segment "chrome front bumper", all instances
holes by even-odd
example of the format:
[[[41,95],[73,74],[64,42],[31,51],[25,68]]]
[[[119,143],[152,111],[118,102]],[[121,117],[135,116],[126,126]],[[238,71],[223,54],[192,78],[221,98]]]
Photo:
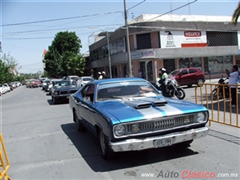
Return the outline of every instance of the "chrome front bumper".
[[[109,144],[112,149],[114,152],[133,151],[148,149],[154,148],[158,148],[168,146],[186,141],[187,141],[207,136],[209,129],[208,127],[201,127],[203,128],[198,128],[185,131],[177,132],[164,135],[157,136],[144,138],[138,139],[129,139],[117,142],[110,142]],[[157,147],[156,145],[156,141],[162,143],[157,143]]]

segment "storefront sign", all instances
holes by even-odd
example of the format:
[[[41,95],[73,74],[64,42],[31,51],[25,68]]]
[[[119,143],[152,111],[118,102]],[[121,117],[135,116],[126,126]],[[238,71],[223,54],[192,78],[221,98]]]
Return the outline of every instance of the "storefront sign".
[[[205,31],[160,31],[160,36],[161,48],[176,48],[195,47],[205,47],[207,46],[207,42],[206,33]]]
[[[149,50],[145,51],[137,51],[131,52],[131,58],[134,59],[139,59],[150,58],[154,58],[154,51],[152,50]]]

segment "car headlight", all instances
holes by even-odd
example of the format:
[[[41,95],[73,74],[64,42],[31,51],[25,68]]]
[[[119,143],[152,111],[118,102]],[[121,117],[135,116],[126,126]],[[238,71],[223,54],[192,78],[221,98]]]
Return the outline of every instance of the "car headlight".
[[[55,91],[54,94],[57,95],[60,93],[57,91]]]
[[[203,123],[201,122],[206,122],[208,118],[208,114],[204,112],[201,112],[196,114],[196,119],[195,117],[196,122]]]
[[[126,130],[125,126],[121,125],[118,125],[114,127],[114,134],[117,136],[121,136],[125,134]]]

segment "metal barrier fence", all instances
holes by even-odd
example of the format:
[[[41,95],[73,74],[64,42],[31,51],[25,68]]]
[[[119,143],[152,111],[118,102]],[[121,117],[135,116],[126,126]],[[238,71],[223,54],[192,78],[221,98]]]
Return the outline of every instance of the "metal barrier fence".
[[[195,90],[195,101],[197,104],[201,104],[205,106],[209,111],[209,125],[211,125],[211,122],[215,122],[232,126],[240,128],[239,106],[240,98],[239,91],[240,93],[240,85],[224,84],[222,84],[204,83],[201,87],[196,87]],[[232,108],[232,101],[231,103],[232,95],[230,86],[236,86],[236,106]]]
[[[1,143],[0,152],[0,179],[2,180],[4,177],[4,180],[10,180],[12,179],[8,176],[7,172],[8,168],[9,170],[10,164],[7,154],[6,149],[4,145],[3,139],[2,138],[2,134],[0,134],[0,145]]]

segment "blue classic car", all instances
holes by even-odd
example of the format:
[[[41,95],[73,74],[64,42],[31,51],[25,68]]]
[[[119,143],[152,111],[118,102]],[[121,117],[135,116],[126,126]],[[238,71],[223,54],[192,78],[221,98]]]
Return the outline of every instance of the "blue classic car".
[[[78,89],[77,87],[77,83],[75,81],[63,80],[57,80],[59,81],[54,81],[52,85],[52,88],[49,90],[52,97],[52,101],[54,105],[55,104],[59,102],[61,100],[67,100],[71,94],[75,93]]]
[[[204,106],[181,100],[166,98],[149,82],[141,78],[114,78],[112,79],[96,80],[89,83],[70,96],[69,104],[73,114],[73,120],[78,131],[84,131],[86,128],[95,134],[99,138],[101,150],[101,154],[104,159],[108,159],[112,157],[115,152],[132,151],[143,150],[153,148],[158,148],[175,144],[180,144],[188,147],[194,139],[207,136],[209,129],[206,125],[209,115],[208,111]]]

